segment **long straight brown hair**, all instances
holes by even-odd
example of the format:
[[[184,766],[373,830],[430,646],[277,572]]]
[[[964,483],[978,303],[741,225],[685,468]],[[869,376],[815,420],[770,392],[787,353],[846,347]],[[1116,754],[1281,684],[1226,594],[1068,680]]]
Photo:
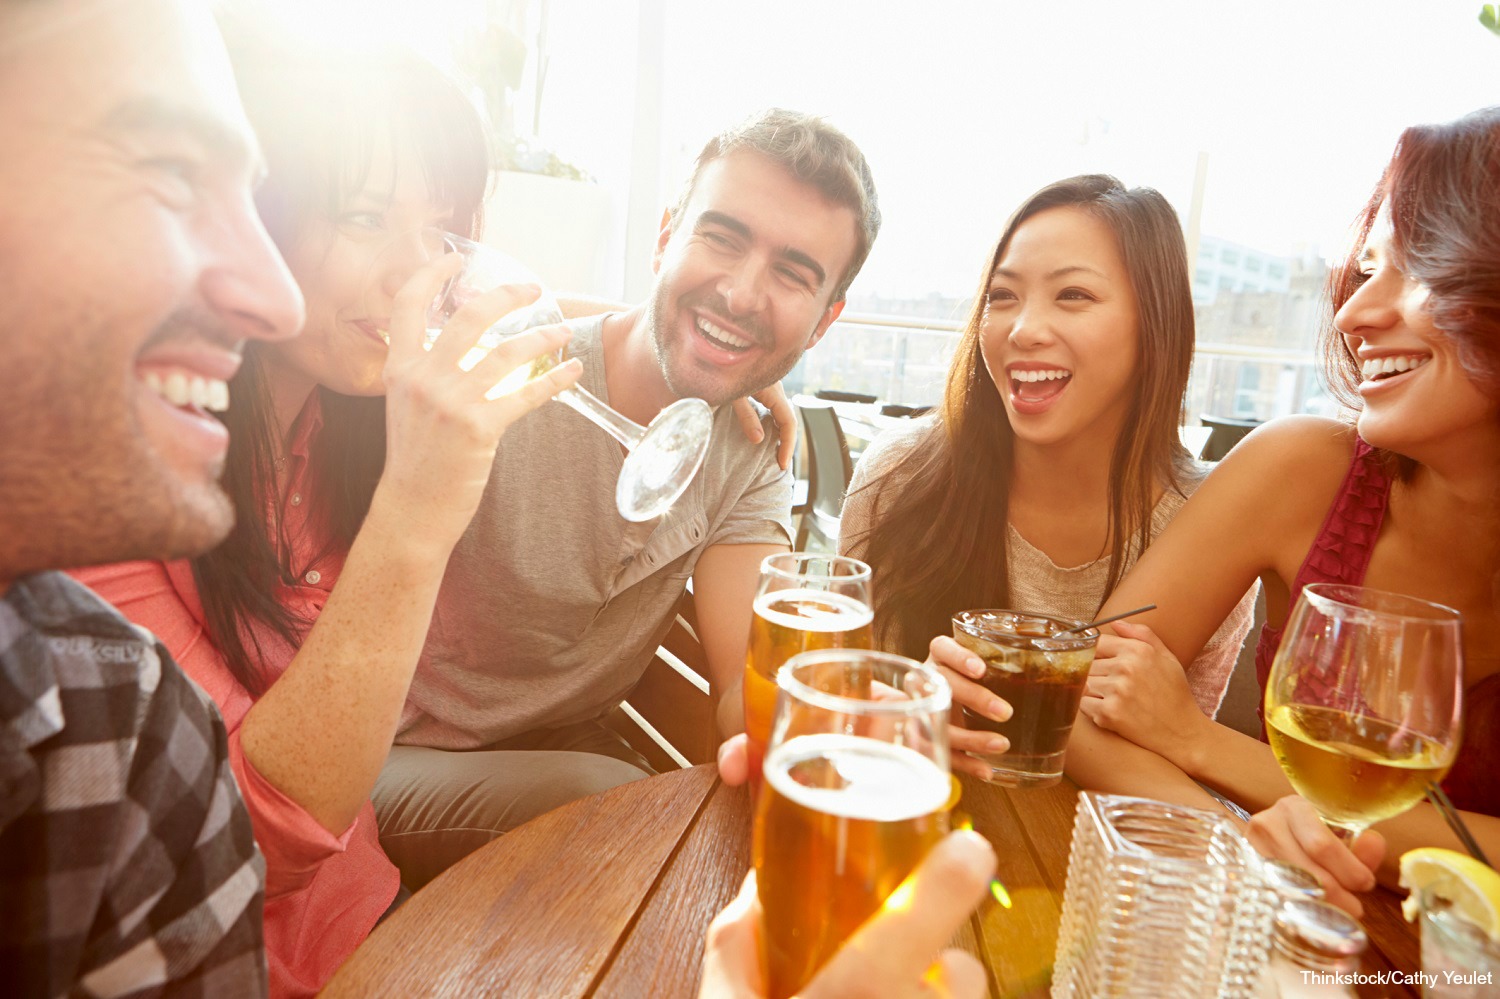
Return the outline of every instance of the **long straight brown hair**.
[[[402,49],[340,54],[296,46],[285,38],[270,38],[229,18],[223,24],[245,106],[265,152],[270,175],[255,199],[268,231],[284,254],[319,220],[336,220],[347,198],[363,188],[378,148],[415,150],[433,200],[453,205],[458,229],[478,232],[489,163],[482,119],[461,90],[436,67]],[[305,567],[291,563],[294,542],[278,518],[274,462],[279,436],[262,360],[264,345],[252,341],[230,389],[232,405],[222,418],[231,433],[223,484],[235,509],[235,524],[224,544],[191,562],[209,634],[238,681],[257,698],[270,684],[261,665],[268,654],[250,625],[258,623],[290,647],[298,646],[311,622],[297,618],[277,600],[277,587],[294,583]],[[386,441],[384,398],[345,396],[319,386],[323,427],[308,458],[312,471],[306,497],[316,530],[330,548],[348,549],[363,522],[383,468]]]
[[[855,538],[875,572],[875,617],[880,645],[923,659],[929,638],[950,632],[950,615],[966,608],[1008,606],[1007,517],[1014,437],[1003,402],[981,356],[986,294],[994,270],[1020,226],[1035,215],[1056,207],[1078,207],[1113,230],[1138,302],[1139,355],[1135,367],[1136,391],[1112,452],[1109,483],[1110,564],[1105,596],[1119,583],[1131,539],[1142,549],[1149,543],[1152,511],[1160,489],[1179,489],[1192,471],[1191,460],[1176,433],[1193,354],[1194,324],[1184,241],[1178,217],[1167,201],[1152,188],[1127,189],[1110,175],[1083,175],[1054,183],[1032,195],[1010,218],[980,277],[979,289],[955,352],[938,418],[923,440],[884,475],[866,487],[873,490],[871,527],[863,539]]]

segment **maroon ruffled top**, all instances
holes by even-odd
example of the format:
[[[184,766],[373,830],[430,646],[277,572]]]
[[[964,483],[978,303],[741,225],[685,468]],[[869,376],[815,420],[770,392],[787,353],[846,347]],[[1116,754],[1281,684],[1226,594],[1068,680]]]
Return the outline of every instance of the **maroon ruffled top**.
[[[1353,461],[1321,529],[1300,568],[1289,594],[1293,604],[1306,584],[1322,582],[1362,585],[1386,511],[1392,480],[1375,449],[1362,440],[1357,440]],[[1500,817],[1500,673],[1478,682],[1465,691],[1464,738],[1454,765],[1442,786],[1457,808]],[[1263,693],[1284,630],[1264,626],[1256,650],[1257,677]],[[1262,720],[1264,740],[1264,702],[1258,708]]]

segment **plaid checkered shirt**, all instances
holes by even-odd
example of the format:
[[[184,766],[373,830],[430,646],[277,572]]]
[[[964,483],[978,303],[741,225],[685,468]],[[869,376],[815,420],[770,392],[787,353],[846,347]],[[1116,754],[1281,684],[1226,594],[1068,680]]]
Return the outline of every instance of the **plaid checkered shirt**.
[[[218,999],[265,995],[268,980],[262,942],[263,864],[229,766],[225,729],[213,704],[186,677],[150,634],[132,625],[90,591],[61,574],[45,573],[18,580],[0,602],[0,991],[24,997],[172,995]]]

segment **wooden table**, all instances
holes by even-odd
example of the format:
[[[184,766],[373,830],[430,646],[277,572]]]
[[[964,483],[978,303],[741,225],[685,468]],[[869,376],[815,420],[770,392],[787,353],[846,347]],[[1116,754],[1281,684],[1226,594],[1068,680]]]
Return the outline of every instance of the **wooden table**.
[[[423,889],[378,928],[331,980],[324,996],[692,996],[696,993],[706,927],[737,891],[749,865],[750,805],[745,788],[725,788],[708,765],[627,784],[543,815],[473,854]],[[960,943],[982,957],[996,996],[1045,996],[1054,952],[1077,790],[1069,781],[1049,789],[1007,791],[965,779],[961,807],[996,847],[1000,879],[1010,892],[1011,909],[988,901],[960,935]],[[1417,941],[1400,916],[1397,896],[1379,891],[1368,903],[1365,924],[1373,942],[1367,970],[1417,970]],[[1415,995],[1414,990],[1361,988],[1362,996]]]

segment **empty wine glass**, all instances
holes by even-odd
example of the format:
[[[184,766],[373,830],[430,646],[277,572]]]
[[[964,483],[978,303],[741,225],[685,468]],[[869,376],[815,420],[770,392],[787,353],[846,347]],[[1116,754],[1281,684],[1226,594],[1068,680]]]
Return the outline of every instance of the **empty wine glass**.
[[[712,430],[712,411],[702,399],[681,399],[664,408],[645,428],[623,416],[583,388],[575,385],[554,397],[596,424],[628,450],[616,484],[616,506],[623,518],[637,523],[659,517],[682,495],[703,463]],[[466,369],[503,340],[537,326],[563,322],[555,297],[527,267],[500,251],[441,230],[427,229],[398,237],[377,262],[367,286],[366,295],[380,295],[380,283],[394,267],[392,255],[407,252],[413,259],[408,269],[444,253],[455,252],[464,257],[464,268],[446,282],[427,313],[427,343],[433,343],[456,311],[483,294],[503,285],[534,285],[542,290],[538,299],[503,316],[487,329],[472,352],[459,363]],[[561,350],[512,372],[487,394],[491,399],[506,394],[562,362]]]
[[[1266,724],[1272,749],[1295,790],[1312,804],[1327,823],[1351,841],[1372,824],[1401,814],[1423,799],[1428,783],[1442,780],[1454,762],[1461,739],[1463,664],[1460,614],[1453,609],[1411,597],[1355,586],[1321,583],[1305,586],[1294,608],[1269,676],[1265,697]]]

